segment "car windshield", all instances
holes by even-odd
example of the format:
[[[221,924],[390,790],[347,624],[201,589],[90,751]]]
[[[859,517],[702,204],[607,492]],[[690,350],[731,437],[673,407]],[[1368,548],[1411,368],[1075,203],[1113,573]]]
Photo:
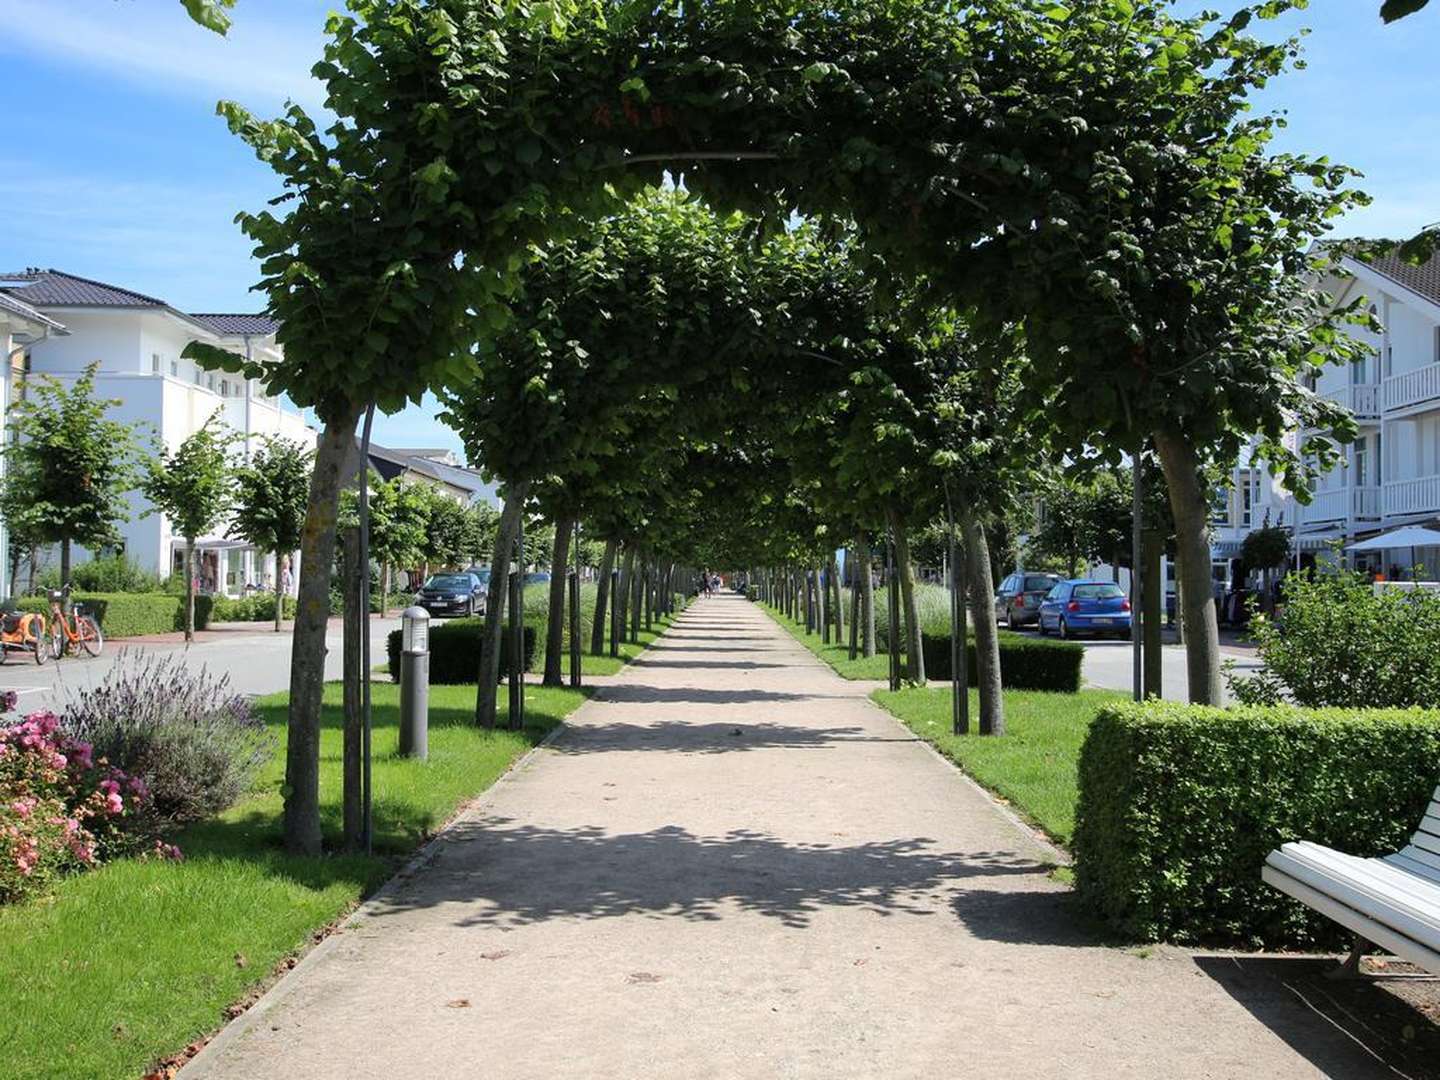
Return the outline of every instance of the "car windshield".
[[[1075,586],[1073,593],[1074,599],[1112,599],[1124,597],[1124,592],[1118,585],[1111,583],[1102,584],[1087,584]]]
[[[1047,576],[1029,576],[1025,578],[1024,588],[1026,592],[1047,591],[1055,584],[1055,578]]]
[[[471,588],[471,580],[469,576],[457,574],[450,574],[446,575],[434,575],[426,583],[425,587],[431,589],[464,590]]]

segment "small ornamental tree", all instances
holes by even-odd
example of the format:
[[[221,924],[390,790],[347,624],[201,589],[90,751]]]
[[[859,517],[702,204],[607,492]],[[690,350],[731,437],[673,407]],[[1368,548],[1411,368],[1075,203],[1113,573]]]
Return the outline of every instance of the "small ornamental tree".
[[[194,552],[197,538],[215,528],[230,507],[234,496],[234,474],[229,452],[236,439],[234,432],[219,430],[223,424],[217,412],[196,431],[184,440],[173,454],[163,449],[158,458],[149,462],[142,489],[156,512],[163,514],[184,539],[185,610],[184,629],[187,644],[194,640]]]
[[[381,591],[380,612],[382,616],[388,614],[394,571],[412,565],[422,558],[425,547],[429,512],[429,499],[422,485],[410,482],[399,476],[389,481],[381,482],[371,473],[369,548],[371,557],[381,565]]]
[[[285,599],[281,571],[281,560],[300,547],[304,528],[313,453],[295,442],[281,438],[267,438],[248,463],[236,468],[234,509],[229,535],[243,539],[262,552],[275,557],[275,631],[281,631]]]
[[[1274,571],[1285,566],[1290,558],[1291,550],[1288,530],[1282,527],[1270,525],[1268,514],[1262,527],[1249,533],[1242,543],[1241,557],[1246,567],[1259,570],[1262,574],[1262,609],[1269,615],[1273,610],[1272,575]]]
[[[141,480],[144,457],[132,425],[107,417],[110,410],[121,401],[94,396],[96,365],[91,365],[68,387],[53,377],[41,375],[31,381],[26,396],[12,405],[9,423],[15,442],[3,450],[8,464],[0,506],[26,537],[36,543],[59,543],[61,550],[61,586],[70,584],[72,546],[77,543],[93,548],[118,541],[117,524],[129,520],[126,496]]]
[[[420,490],[425,502],[426,526],[421,553],[427,571],[432,566],[464,568],[473,552],[474,518],[469,508],[432,487],[424,487]]]

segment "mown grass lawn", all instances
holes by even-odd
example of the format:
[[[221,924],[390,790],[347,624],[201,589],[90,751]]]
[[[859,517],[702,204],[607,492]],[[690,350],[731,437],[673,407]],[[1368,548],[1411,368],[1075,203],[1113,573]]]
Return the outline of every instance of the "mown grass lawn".
[[[654,619],[652,629],[647,631],[643,625],[635,641],[618,643],[619,657],[611,657],[608,653],[608,637],[605,656],[596,656],[589,653],[588,642],[582,654],[582,675],[612,675],[617,673],[647,649],[661,636],[672,623],[675,616],[662,616]],[[536,670],[543,671],[544,664],[543,656],[537,657]],[[568,679],[568,654],[562,665],[562,670]]]
[[[778,623],[802,644],[831,667],[844,678],[856,680],[886,680],[889,676],[889,656],[882,651],[871,657],[858,656],[853,661],[849,657],[848,636],[849,628],[847,623],[845,641],[836,643],[832,632],[832,644],[824,645],[820,633],[807,634],[803,620],[797,621],[786,616],[779,608],[766,604],[760,604],[762,608]]]
[[[1080,749],[1090,724],[1103,702],[1128,699],[1128,695],[1114,691],[1083,690],[1076,694],[1009,690],[1005,692],[1006,734],[1000,738],[952,734],[951,690],[947,687],[876,690],[871,697],[982,784],[1008,800],[1022,814],[1063,845],[1069,842],[1074,828],[1077,797],[1077,766]],[[971,691],[972,725],[978,713],[978,697]]]
[[[527,687],[527,730],[485,732],[473,727],[474,687],[432,687],[428,763],[398,758],[398,687],[377,682],[374,687],[374,819],[376,854],[372,857],[334,855],[316,859],[287,857],[279,847],[286,697],[279,695],[261,700],[266,719],[280,734],[281,744],[253,796],[215,820],[191,827],[176,838],[187,856],[183,864],[125,860],[68,880],[44,901],[0,909],[0,1076],[22,1080],[139,1077],[147,1065],[223,1024],[223,1009],[269,975],[274,966],[390,876],[400,861],[469,799],[478,795],[585,699],[580,691]],[[326,841],[337,841],[340,828],[341,738],[340,687],[326,686],[321,781]],[[500,709],[502,726],[507,709],[502,687]]]

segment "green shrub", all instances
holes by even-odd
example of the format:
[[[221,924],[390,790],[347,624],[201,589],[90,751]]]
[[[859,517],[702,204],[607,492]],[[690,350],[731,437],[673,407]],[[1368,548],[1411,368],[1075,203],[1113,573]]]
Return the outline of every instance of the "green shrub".
[[[213,598],[211,617],[212,622],[273,622],[275,614],[275,595],[271,593],[257,593],[239,598],[217,596]],[[284,618],[293,618],[296,610],[296,598],[287,595],[284,599]]]
[[[1035,638],[999,631],[999,644],[1002,684],[1006,689],[1051,691],[1073,693],[1080,690],[1084,650],[1080,644]],[[941,636],[927,633],[922,637],[927,678],[943,681],[952,679],[948,626]],[[967,643],[968,670],[971,687],[978,684],[978,675],[975,640],[972,636]]]
[[[432,622],[429,635],[430,657],[429,679],[432,684],[473,685],[477,680],[481,641],[485,619],[477,618],[452,620],[442,623]],[[396,629],[387,636],[387,650],[390,676],[395,680],[399,679],[402,632]],[[537,640],[535,627],[527,624],[524,628],[524,670],[529,671],[534,667]],[[509,636],[502,633],[500,657],[500,679],[506,679],[509,673]]]
[[[92,745],[94,756],[145,780],[155,814],[172,822],[187,822],[211,816],[231,806],[250,791],[258,772],[275,753],[277,737],[255,710],[249,697],[230,689],[228,676],[213,677],[202,667],[197,670],[182,655],[139,657],[123,655],[98,685],[74,694],[67,703],[60,727],[73,738]]]
[[[1291,574],[1282,587],[1283,623],[1256,614],[1249,625],[1264,669],[1252,677],[1228,676],[1233,694],[1244,703],[1271,704],[1286,700],[1305,706],[1388,707],[1440,707],[1440,594],[1428,591],[1386,590],[1377,596],[1369,582],[1357,573],[1337,572],[1315,575]]]
[[[75,594],[74,602],[96,617],[104,634],[111,639],[170,633],[184,628],[184,598],[166,593]],[[198,595],[195,599],[195,629],[206,629],[211,619],[212,597]],[[16,601],[18,610],[49,614],[49,603],[44,597],[27,597]]]
[[[164,591],[165,585],[157,575],[141,567],[124,555],[116,555],[78,564],[72,567],[71,578],[73,588],[78,592],[99,593],[159,593]],[[59,567],[50,567],[41,572],[37,580],[37,586],[42,591],[61,587]]]
[[[1308,839],[1358,856],[1372,857],[1400,849],[1414,830],[1440,777],[1440,711],[1341,709],[1304,710],[1292,706],[1217,708],[1153,702],[1103,706],[1082,746],[1078,771],[1079,795],[1074,842],[1078,893],[1085,905],[1121,933],[1134,938],[1276,946],[1336,945],[1344,936],[1334,924],[1261,882],[1260,872],[1268,852],[1285,842]]]

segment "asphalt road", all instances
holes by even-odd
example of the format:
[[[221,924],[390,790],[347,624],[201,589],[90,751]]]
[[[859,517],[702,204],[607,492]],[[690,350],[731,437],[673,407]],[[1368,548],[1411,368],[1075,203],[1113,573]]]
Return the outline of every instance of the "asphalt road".
[[[98,685],[125,653],[149,656],[187,655],[185,644],[138,641],[107,642],[100,658],[70,657],[40,666],[14,652],[0,671],[0,689],[13,689],[20,695],[16,710],[22,714],[47,708],[60,710],[69,694]],[[227,676],[233,689],[246,694],[266,694],[288,689],[290,672],[291,635],[288,629],[278,634],[268,629],[210,632],[188,649],[190,663]],[[332,620],[327,637],[326,678],[339,679],[341,672],[341,628],[338,620]],[[373,666],[385,663],[385,635],[399,625],[398,619],[373,619],[371,623]]]
[[[1131,641],[1102,640],[1082,642],[1086,650],[1083,677],[1087,685],[1100,688],[1130,691],[1133,684],[1133,666]],[[1167,644],[1163,649],[1162,678],[1162,695],[1166,700],[1188,701],[1184,646]],[[1262,666],[1251,652],[1222,646],[1223,659],[1234,661],[1237,673],[1243,674],[1256,672]]]

